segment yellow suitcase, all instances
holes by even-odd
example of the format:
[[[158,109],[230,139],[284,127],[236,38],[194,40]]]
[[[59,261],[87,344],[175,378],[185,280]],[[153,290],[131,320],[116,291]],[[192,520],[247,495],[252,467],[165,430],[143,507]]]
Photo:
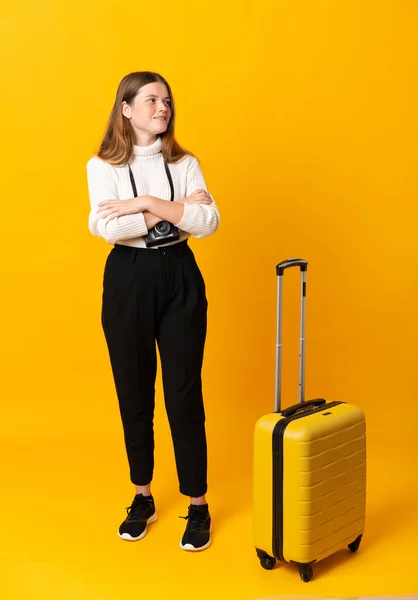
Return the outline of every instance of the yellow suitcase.
[[[254,435],[253,495],[254,501],[254,539],[257,555],[263,568],[273,569],[277,560],[297,565],[302,581],[310,581],[313,575],[312,564],[347,546],[353,552],[358,551],[365,525],[366,479],[366,434],[364,413],[360,408],[344,402],[326,402],[323,398],[304,402],[306,276],[308,261],[301,259],[289,259],[278,264],[276,268],[278,279],[276,366],[276,392],[275,411],[260,418],[256,423]],[[282,282],[285,269],[298,266],[301,271],[301,308],[299,386],[299,403],[281,411],[282,315]]]

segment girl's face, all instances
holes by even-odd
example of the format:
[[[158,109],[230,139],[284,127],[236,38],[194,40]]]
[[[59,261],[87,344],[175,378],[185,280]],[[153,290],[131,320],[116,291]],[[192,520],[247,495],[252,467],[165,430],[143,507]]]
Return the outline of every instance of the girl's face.
[[[154,82],[141,87],[131,106],[124,102],[122,108],[123,114],[130,119],[137,138],[142,138],[144,135],[153,137],[166,131],[172,114],[171,103],[168,91],[165,85],[161,83]]]

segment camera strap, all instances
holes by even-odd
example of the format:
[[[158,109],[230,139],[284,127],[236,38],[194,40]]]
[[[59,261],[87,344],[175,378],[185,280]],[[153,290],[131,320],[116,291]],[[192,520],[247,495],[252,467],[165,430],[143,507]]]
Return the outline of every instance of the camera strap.
[[[172,177],[167,163],[164,160],[164,165],[167,177],[170,185],[171,195],[170,201],[174,201],[174,187]],[[133,174],[130,165],[128,165],[130,179],[134,196],[135,197],[137,197],[137,190]]]

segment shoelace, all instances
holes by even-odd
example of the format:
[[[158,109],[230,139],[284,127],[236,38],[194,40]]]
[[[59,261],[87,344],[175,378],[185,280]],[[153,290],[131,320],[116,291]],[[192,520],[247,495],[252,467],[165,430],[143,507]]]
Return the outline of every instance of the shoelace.
[[[207,515],[199,513],[198,511],[191,511],[187,517],[182,516],[178,517],[189,521],[188,522],[187,529],[191,531],[200,531],[204,528],[207,519]]]
[[[134,499],[132,505],[126,508],[127,514],[128,515],[127,520],[141,520],[145,519],[148,506],[147,507],[148,501],[142,502],[139,500]],[[147,504],[144,503],[147,502]]]

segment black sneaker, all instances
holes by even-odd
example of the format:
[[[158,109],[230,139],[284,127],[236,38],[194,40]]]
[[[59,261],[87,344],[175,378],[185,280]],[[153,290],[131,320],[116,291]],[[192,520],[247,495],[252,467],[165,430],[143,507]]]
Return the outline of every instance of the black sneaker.
[[[188,517],[181,517],[188,521],[184,535],[180,543],[180,547],[185,550],[194,551],[199,551],[204,550],[211,545],[211,518],[208,509],[208,504],[203,505],[190,505],[188,509]]]
[[[138,493],[135,497],[131,506],[126,508],[128,516],[119,528],[119,536],[123,539],[129,541],[137,541],[145,537],[147,530],[147,524],[151,524],[157,520],[157,516],[155,509],[154,501],[152,496],[144,496]]]

